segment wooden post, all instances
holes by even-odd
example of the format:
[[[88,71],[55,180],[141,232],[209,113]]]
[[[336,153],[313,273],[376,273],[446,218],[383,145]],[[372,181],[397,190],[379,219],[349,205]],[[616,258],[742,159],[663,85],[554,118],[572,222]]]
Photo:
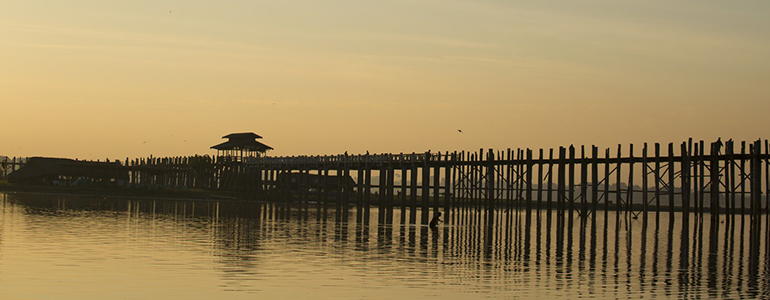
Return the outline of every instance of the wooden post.
[[[762,183],[761,176],[762,172],[761,163],[762,162],[761,157],[762,149],[761,140],[756,140],[753,145],[751,180],[752,191],[751,192],[753,202],[752,209],[754,220],[751,221],[759,224],[762,211]]]
[[[647,144],[646,141],[643,145],[642,154],[642,198],[643,206],[642,204],[643,216],[643,222],[646,226],[647,223],[648,211],[648,201],[649,203],[648,194],[648,174],[649,174],[648,170],[647,149]]]
[[[660,144],[655,142],[655,167],[654,171],[655,183],[655,187],[656,209],[656,217],[660,215],[661,210],[660,197],[661,199],[660,186],[661,179],[660,172]]]
[[[598,167],[598,147],[592,144],[592,151],[591,170],[592,194],[591,192],[592,213],[595,218],[596,210],[599,200],[599,190]]]
[[[388,189],[387,185],[388,177],[388,173],[386,163],[381,162],[377,162],[378,166],[378,204],[378,224],[386,224],[387,197]]]
[[[633,144],[629,144],[629,171],[627,191],[627,210],[630,215],[634,215],[633,208],[634,184],[634,159]]]
[[[355,197],[357,212],[357,222],[362,222],[362,214],[364,206],[364,196],[363,191],[364,187],[363,178],[363,167],[366,156],[358,155],[356,158],[356,160],[351,168],[355,168],[356,176],[356,186]],[[321,159],[319,156],[317,163],[318,174],[320,174],[321,163]],[[321,180],[319,180],[317,189],[315,190],[320,191],[321,189]],[[320,195],[315,196],[319,197]]]
[[[557,237],[557,246],[558,248],[563,240],[561,233],[564,227],[565,202],[566,194],[566,149],[563,147],[559,147],[559,156],[557,164],[558,168],[557,185],[557,195],[556,193],[557,201],[556,219]],[[549,222],[550,225],[550,219]]]
[[[347,155],[343,158],[344,160],[341,165],[342,170],[341,175],[338,171],[338,176],[343,183],[341,184],[342,188],[341,187],[342,195],[342,203],[343,205],[342,210],[343,216],[343,221],[347,221],[348,216],[347,211],[348,213],[348,205],[350,201],[351,187],[347,184],[350,177],[350,169],[349,158]]]
[[[433,210],[435,214],[439,212],[440,204],[440,196],[441,192],[440,183],[441,175],[440,171],[442,155],[440,151],[437,156],[434,158],[433,167]]]
[[[463,171],[464,175],[463,185],[464,195],[463,200],[466,205],[474,203],[475,198],[476,199],[475,195],[476,181],[475,182],[476,174],[476,167],[474,159],[475,154],[469,151],[467,152],[463,151],[464,153],[463,159],[464,159]]]
[[[692,170],[693,174],[691,178],[691,185],[693,189],[691,196],[692,200],[693,210],[694,215],[700,210],[699,203],[699,191],[702,187],[698,185],[699,171],[699,167],[698,167],[701,163],[698,156],[699,150],[699,144],[695,142],[694,147],[694,152],[691,156],[691,165],[693,157],[698,163],[698,165],[692,166]]]
[[[388,188],[388,194],[387,201],[388,205],[387,210],[387,223],[392,225],[393,221],[393,212],[395,204],[395,175],[394,156],[390,153],[387,158],[388,159],[387,164],[388,178],[387,182]]]
[[[495,182],[495,161],[494,152],[490,148],[487,156],[487,160],[486,164],[487,168],[486,170],[487,172],[486,176],[487,180],[486,197],[487,204],[487,208],[493,208],[495,204],[494,186]]]
[[[458,199],[460,194],[459,190],[459,186],[462,180],[459,178],[461,171],[461,164],[460,166],[462,160],[461,156],[462,154],[455,151],[453,154],[453,160],[451,174],[451,180],[452,184],[451,188],[452,196],[451,200],[452,202],[452,207],[456,207]]]
[[[444,221],[448,222],[450,218],[451,207],[452,195],[452,189],[453,183],[452,178],[452,172],[454,168],[454,164],[456,163],[456,152],[451,154],[451,161],[448,151],[447,153],[447,160],[449,160],[445,162],[445,170],[444,196]]]
[[[720,209],[719,204],[719,196],[720,175],[718,157],[719,150],[719,146],[716,142],[711,144],[710,165],[710,192],[711,206],[712,222],[718,222],[718,217]]]
[[[694,206],[693,190],[694,188],[693,178],[694,178],[693,172],[694,167],[692,162],[694,153],[693,150],[693,139],[689,138],[687,142],[687,188],[687,200],[690,206]]]
[[[681,155],[682,159],[680,164],[681,174],[681,188],[682,210],[682,218],[683,230],[687,230],[689,223],[690,190],[690,155],[687,144],[683,142],[681,146]]]
[[[422,219],[421,224],[426,225],[428,224],[429,212],[429,205],[428,200],[430,196],[430,168],[429,161],[431,156],[430,152],[426,152],[423,163],[422,174],[422,180],[421,213]]]
[[[746,171],[745,164],[746,158],[745,160],[746,154],[746,145],[745,141],[741,141],[741,157],[739,167],[741,171],[741,185],[740,183],[741,189],[740,193],[741,197],[741,212],[742,220],[744,220],[746,213],[746,209],[747,205],[746,200],[746,175],[745,177]]]
[[[621,174],[622,162],[622,145],[618,144],[617,154],[616,161],[617,166],[616,167],[616,209],[616,222],[619,222],[620,215],[622,210],[622,197],[621,186],[622,178]]]
[[[518,207],[522,205],[521,201],[525,201],[524,196],[524,191],[523,186],[524,176],[523,172],[525,167],[523,163],[525,159],[523,153],[521,149],[517,148],[516,151],[516,157],[514,167],[514,172],[515,180],[513,180],[514,184],[516,204]]]
[[[553,161],[554,157],[553,152],[553,148],[549,148],[548,174],[547,185],[547,202],[546,206],[550,224],[550,217],[552,209],[552,205],[553,199],[552,200],[553,192]]]
[[[571,228],[573,221],[573,216],[575,207],[574,203],[575,199],[574,191],[575,183],[575,149],[573,145],[570,145],[569,149],[568,174],[568,201],[569,213],[568,217],[569,221],[569,225]]]
[[[537,205],[536,205],[538,213],[537,215],[539,219],[540,214],[539,213],[542,208],[543,196],[542,197],[543,189],[543,168],[544,152],[542,148],[540,148],[539,151],[538,168],[537,199]]]
[[[417,200],[417,191],[418,169],[415,153],[412,153],[410,164],[411,169],[410,172],[410,217],[410,224],[416,224]]]
[[[526,203],[527,219],[531,218],[532,202],[532,172],[533,168],[532,155],[532,150],[526,148],[526,191],[525,195],[526,199]]]
[[[581,152],[580,175],[580,187],[581,207],[582,205],[581,212],[581,217],[586,218],[588,213],[587,184],[587,161],[585,151],[585,146],[581,146]]]
[[[481,206],[481,204],[475,202],[480,199],[479,198],[481,188],[482,187],[478,186],[480,180],[480,176],[481,170],[483,166],[480,162],[481,158],[479,153],[473,152],[468,152],[468,159],[469,163],[467,167],[468,175],[470,179],[468,183],[469,194],[470,196],[469,203],[475,205]]]
[[[510,163],[506,164],[507,173],[508,173],[506,180],[507,180],[506,186],[507,186],[506,196],[509,207],[519,206],[518,179],[519,175],[518,173],[519,169],[518,163],[521,161],[516,159],[516,155],[518,154],[518,150],[515,152],[510,148],[506,151],[508,160]]]
[[[727,141],[724,145],[724,159],[724,181],[725,197],[724,201],[725,207],[725,223],[730,224],[733,211],[731,203],[731,196],[733,187],[733,183],[734,177],[731,175],[734,171],[730,144],[731,144],[731,141]]]
[[[702,219],[705,208],[705,146],[704,141],[700,140],[699,143],[700,147],[699,158],[699,184],[698,182],[699,188],[699,197],[700,202],[699,204],[700,208],[698,217]]]
[[[610,149],[606,147],[605,152],[605,161],[604,165],[605,167],[604,185],[603,196],[605,204],[605,225],[608,221],[607,219],[610,208],[609,190],[610,170],[611,166],[610,161]]]
[[[559,215],[563,215],[565,208],[565,197],[566,199],[565,185],[566,169],[565,171],[566,161],[566,150],[564,147],[560,147],[559,150],[558,168],[557,189],[557,210]]]
[[[402,152],[399,157],[400,157],[399,167],[400,171],[401,179],[401,187],[400,191],[401,195],[400,199],[401,219],[401,224],[406,224],[407,214],[406,216],[407,207],[406,202],[407,204],[407,190],[408,192],[407,180],[409,177],[408,173],[409,169],[405,165],[405,157]]]
[[[675,220],[675,175],[674,156],[673,143],[668,143],[668,185],[669,207],[669,223],[672,227]]]
[[[765,182],[765,187],[766,189],[764,193],[765,194],[766,216],[770,219],[770,159],[768,159],[770,155],[770,143],[768,143],[768,140],[765,140]],[[767,232],[770,233],[770,222],[768,222],[769,227]],[[761,199],[761,194],[760,197]]]
[[[512,182],[514,174],[513,169],[513,159],[511,152],[511,148],[505,149],[505,180],[501,180],[501,186],[505,181],[505,193],[502,194],[504,195],[501,199],[505,199],[506,205],[508,208],[512,207],[514,202],[513,191],[513,187]]]

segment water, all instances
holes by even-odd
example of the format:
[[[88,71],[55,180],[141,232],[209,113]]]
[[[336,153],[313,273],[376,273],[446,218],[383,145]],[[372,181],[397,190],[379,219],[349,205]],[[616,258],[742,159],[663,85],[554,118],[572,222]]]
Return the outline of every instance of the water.
[[[763,216],[760,235],[751,240],[748,217],[712,228],[709,216],[700,221],[693,217],[685,232],[678,214],[673,229],[669,230],[668,214],[652,215],[644,228],[642,218],[631,219],[601,212],[583,222],[575,215],[571,226],[568,218],[533,213],[528,221],[524,211],[459,209],[444,214],[447,222],[436,231],[420,225],[401,224],[401,211],[395,210],[393,224],[378,224],[379,213],[375,207],[367,213],[354,207],[344,211],[331,206],[211,201],[149,200],[24,194],[0,194],[0,299],[261,299],[399,299],[454,299],[651,298],[770,298],[770,255],[768,250],[767,219]]]

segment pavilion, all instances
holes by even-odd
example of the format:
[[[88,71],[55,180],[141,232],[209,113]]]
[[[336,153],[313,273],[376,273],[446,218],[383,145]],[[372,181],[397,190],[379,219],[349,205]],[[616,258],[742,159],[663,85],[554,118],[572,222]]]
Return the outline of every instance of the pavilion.
[[[273,150],[273,148],[255,140],[263,138],[262,137],[252,132],[246,133],[232,133],[222,137],[229,140],[223,143],[210,147],[217,150],[217,156],[222,156],[235,158],[243,161],[243,158],[256,158],[264,156],[268,150]]]

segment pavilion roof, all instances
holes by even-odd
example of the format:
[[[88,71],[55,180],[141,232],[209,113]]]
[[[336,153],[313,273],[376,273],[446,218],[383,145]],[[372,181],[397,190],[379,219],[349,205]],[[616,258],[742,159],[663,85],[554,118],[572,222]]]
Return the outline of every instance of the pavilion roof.
[[[262,137],[252,132],[248,132],[244,133],[232,133],[222,137],[222,138],[226,138],[231,140],[236,139],[261,139]]]
[[[265,152],[268,150],[273,150],[273,148],[255,140],[263,138],[255,133],[247,132],[249,133],[232,133],[222,137],[230,139],[227,141],[211,147],[212,149],[221,150],[247,150],[252,151]]]

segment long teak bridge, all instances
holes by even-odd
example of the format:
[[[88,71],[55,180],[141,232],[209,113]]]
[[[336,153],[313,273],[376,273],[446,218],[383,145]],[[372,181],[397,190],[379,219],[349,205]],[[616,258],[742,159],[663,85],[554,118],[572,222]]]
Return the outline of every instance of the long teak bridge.
[[[690,140],[677,145],[645,144],[640,148],[618,146],[615,152],[605,148],[602,154],[597,147],[564,147],[536,151],[525,149],[498,151],[481,149],[477,152],[455,152],[391,154],[243,158],[207,156],[139,159],[126,162],[131,175],[131,183],[233,190],[252,192],[257,196],[276,196],[284,200],[332,202],[365,205],[378,205],[384,208],[402,207],[402,211],[409,210],[413,220],[418,207],[449,210],[454,206],[517,207],[528,211],[537,210],[576,212],[577,216],[585,217],[598,211],[626,212],[630,217],[647,219],[648,213],[668,213],[673,218],[675,211],[681,211],[685,219],[692,214],[701,215],[705,212],[730,216],[754,216],[768,211],[769,162],[768,141],[759,140],[751,143],[717,142],[707,144]],[[281,174],[294,173],[292,183],[281,179]],[[429,209],[420,209],[424,223]]]
[[[402,214],[408,210],[410,223],[416,222],[416,212],[420,210],[422,223],[426,222],[429,209],[449,211],[456,206],[523,208],[528,212],[541,210],[567,212],[567,216],[587,217],[599,211],[617,211],[634,218],[642,217],[646,221],[649,213],[668,213],[673,220],[675,211],[681,211],[684,222],[693,214],[725,215],[729,220],[737,216],[756,216],[769,211],[768,188],[770,184],[770,153],[767,140],[748,143],[721,142],[707,143],[689,140],[678,145],[645,144],[639,148],[618,146],[616,150],[606,149],[601,154],[597,147],[561,147],[557,149],[537,150],[523,149],[499,151],[481,149],[477,152],[457,152],[279,157],[257,157],[209,156],[127,159],[124,165],[129,174],[128,185],[232,190],[253,193],[256,198],[275,197],[279,200],[366,205],[377,205],[389,211],[400,206]],[[4,176],[23,163],[6,159],[2,163]]]

